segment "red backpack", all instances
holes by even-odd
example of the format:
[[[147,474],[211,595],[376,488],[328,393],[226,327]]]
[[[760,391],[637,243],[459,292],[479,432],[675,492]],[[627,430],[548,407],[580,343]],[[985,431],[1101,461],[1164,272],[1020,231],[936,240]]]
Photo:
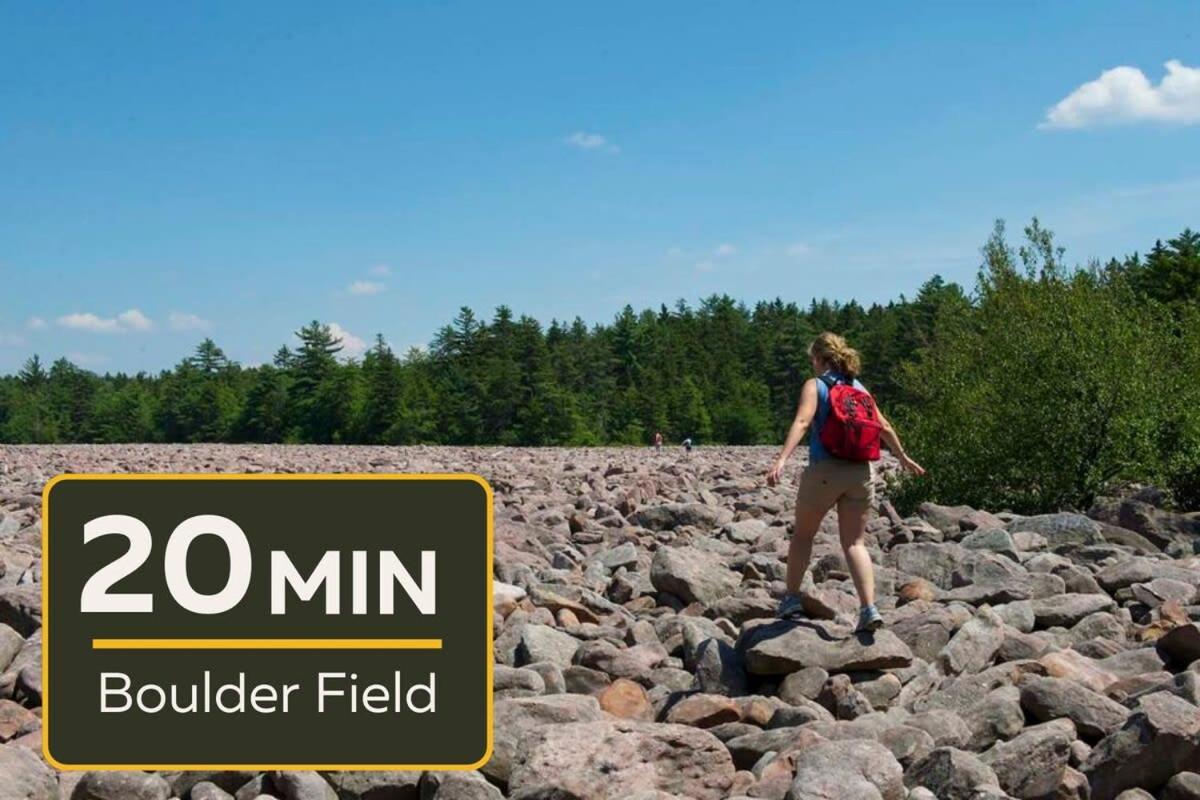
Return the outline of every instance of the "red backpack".
[[[851,461],[874,461],[880,459],[880,441],[882,428],[874,400],[869,393],[854,386],[852,382],[840,382],[831,376],[824,375],[819,379],[827,385],[830,410],[820,429],[819,438],[826,451],[834,457]]]

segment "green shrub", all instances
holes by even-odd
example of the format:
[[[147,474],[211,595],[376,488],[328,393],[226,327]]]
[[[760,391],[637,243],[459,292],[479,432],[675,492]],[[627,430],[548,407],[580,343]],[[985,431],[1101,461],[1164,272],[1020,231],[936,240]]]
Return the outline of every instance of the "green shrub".
[[[901,368],[899,382],[908,401],[898,414],[908,449],[930,471],[924,479],[903,481],[896,494],[900,505],[907,508],[924,499],[1028,512],[1089,506],[1098,492],[1115,478],[1156,479],[1164,474],[1163,432],[1195,416],[1195,404],[1181,408],[1182,393],[1190,391],[1180,367],[1181,336],[1168,309],[1136,294],[1121,274],[1063,267],[1051,235],[1035,222],[1026,229],[1028,244],[1015,252],[1005,242],[1001,223],[986,246],[974,308],[938,319],[936,346],[920,349],[915,360]]]

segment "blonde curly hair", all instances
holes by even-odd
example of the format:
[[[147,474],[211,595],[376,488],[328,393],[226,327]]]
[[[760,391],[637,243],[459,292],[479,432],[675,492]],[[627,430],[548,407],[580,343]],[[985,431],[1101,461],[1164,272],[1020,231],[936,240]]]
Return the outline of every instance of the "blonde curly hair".
[[[825,362],[833,369],[851,379],[857,377],[861,371],[861,358],[858,352],[848,344],[842,336],[828,331],[822,333],[813,340],[808,349],[808,354],[813,357]]]

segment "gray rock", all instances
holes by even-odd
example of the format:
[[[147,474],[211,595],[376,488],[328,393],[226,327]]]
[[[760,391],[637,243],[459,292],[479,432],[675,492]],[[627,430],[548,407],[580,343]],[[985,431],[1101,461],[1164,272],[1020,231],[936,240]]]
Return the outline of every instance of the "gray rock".
[[[1089,739],[1098,739],[1116,730],[1124,723],[1129,712],[1124,706],[1075,682],[1059,678],[1030,676],[1023,681],[1020,688],[1021,705],[1033,718],[1043,722],[1063,718],[1071,720],[1078,730],[1079,736]]]
[[[189,800],[233,800],[233,795],[210,781],[203,781],[194,785],[189,794]]]
[[[1071,744],[1076,734],[1074,725],[1068,720],[1056,720],[1027,728],[1008,742],[999,742],[980,756],[981,760],[993,769],[997,776],[1001,787],[1012,796],[1032,800],[1052,795],[1062,780],[1069,761]]]
[[[338,800],[337,794],[327,781],[319,773],[310,771],[277,771],[271,773],[271,780],[279,796],[285,800]]]
[[[1011,534],[1002,528],[995,527],[991,528],[982,528],[971,533],[964,537],[960,541],[961,546],[968,549],[986,550],[1009,558],[1015,561],[1019,561],[1018,550]]]
[[[520,669],[499,665],[493,665],[493,692],[494,699],[499,699],[534,696],[544,694],[546,684],[538,672],[528,669]]]
[[[523,629],[516,651],[517,666],[537,662],[548,662],[564,668],[570,665],[580,644],[578,640],[566,633],[550,626],[538,624],[526,624]]]
[[[1163,692],[1142,698],[1123,726],[1099,742],[1080,770],[1088,777],[1094,800],[1111,800],[1126,789],[1135,788],[1157,791],[1175,774],[1200,763],[1200,715],[1195,707],[1180,698]]]
[[[717,738],[703,730],[681,725],[606,720],[549,726],[533,730],[521,739],[508,784],[512,800],[529,800],[549,798],[631,797],[640,792],[659,792],[703,800],[723,800],[732,786],[735,768],[727,750]]]
[[[1032,600],[1032,606],[1037,626],[1043,628],[1055,626],[1072,627],[1089,615],[1099,612],[1110,612],[1116,610],[1116,604],[1109,596],[1100,594],[1083,594],[1072,593]]]
[[[630,519],[637,525],[653,530],[672,530],[681,526],[692,526],[707,530],[711,530],[719,527],[732,519],[732,512],[722,507],[715,507],[700,503],[668,503],[648,506],[635,512]]]
[[[768,752],[782,752],[795,747],[802,743],[811,743],[816,734],[802,727],[782,727],[778,728],[747,733],[726,740],[725,745],[733,758],[735,766],[739,769],[749,769]]]
[[[1010,739],[1022,730],[1025,720],[1020,701],[1020,692],[1015,686],[999,686],[989,692],[978,702],[966,709],[961,715],[971,731],[971,736],[967,748],[978,751],[990,747],[997,741]]]
[[[1007,626],[1023,633],[1030,633],[1035,629],[1036,621],[1032,601],[1024,600],[995,606],[993,610]]]
[[[0,800],[58,800],[59,796],[58,783],[54,772],[39,758],[26,748],[14,745],[0,745]]]
[[[668,657],[667,651],[661,644],[652,643],[623,648],[618,647],[607,640],[599,640],[583,643],[575,655],[576,662],[584,666],[601,671],[613,677],[638,678],[645,675],[651,669],[665,662]]]
[[[698,646],[693,670],[695,674],[697,688],[706,693],[722,694],[733,697],[746,694],[748,690],[744,661],[740,653],[729,645],[716,639],[705,639]]]
[[[859,740],[821,742],[801,749],[794,755],[795,777],[784,800],[840,800],[844,798],[881,798],[885,800],[902,800],[906,796],[901,765],[886,747],[875,741]]]
[[[566,692],[571,694],[594,695],[598,694],[611,684],[612,680],[607,674],[601,671],[578,665],[572,665],[563,670],[563,675]]]
[[[431,771],[426,773],[422,779],[420,789],[420,800],[503,800],[503,795],[500,790],[491,784],[479,772],[441,772]],[[364,800],[373,800],[373,798],[364,798]]]
[[[978,788],[999,788],[999,781],[994,771],[977,757],[967,752],[947,747],[936,749],[923,759],[917,762],[905,773],[904,780],[907,786],[921,786],[929,789],[941,800],[972,800]]]
[[[760,539],[766,532],[768,528],[767,523],[759,519],[747,519],[726,524],[722,529],[722,534],[731,541],[742,544],[752,544]]]
[[[615,570],[621,567],[633,568],[638,564],[638,551],[631,541],[622,544],[598,554],[595,558],[606,570]]]
[[[656,551],[651,566],[651,581],[657,591],[672,593],[686,602],[700,602],[707,605],[733,593],[741,581],[740,576],[728,568],[722,557],[693,547],[662,547]]]
[[[372,800],[377,797],[392,800],[418,800],[422,773],[418,771],[345,771],[326,773],[327,780],[334,789],[339,800]]]
[[[1010,532],[1021,531],[1030,531],[1044,536],[1052,548],[1065,543],[1087,544],[1095,544],[1103,541],[1098,524],[1084,515],[1065,512],[1017,518],[1006,526]]]
[[[41,587],[34,585],[19,585],[0,588],[0,623],[11,627],[23,636],[28,637],[42,627],[42,618]]]
[[[816,622],[797,623],[780,621],[745,628],[737,646],[744,654],[748,672],[759,675],[779,675],[788,674],[809,666],[819,667],[830,673],[908,667],[912,662],[912,653],[906,645],[887,629],[865,634],[852,634],[841,628]]]
[[[999,616],[988,606],[983,606],[978,610],[973,618],[960,627],[939,654],[938,663],[949,674],[956,674],[964,672],[978,672],[990,665],[1005,636],[1005,625]]]
[[[801,705],[805,701],[815,700],[824,686],[829,676],[827,671],[819,667],[806,667],[787,675],[780,684],[778,690],[778,697],[788,703],[795,705]]]
[[[889,749],[902,767],[906,768],[929,754],[937,746],[932,736],[922,729],[907,725],[897,725],[881,732],[878,736],[879,742]]]
[[[951,506],[941,505],[931,502],[922,502],[918,509],[918,514],[935,528],[946,534],[955,534],[961,531],[963,520],[973,513],[974,509],[966,505]]]
[[[889,556],[897,570],[908,575],[924,578],[939,587],[948,590],[953,588],[953,576],[966,557],[965,550],[957,544],[917,542],[918,543],[896,545],[890,552]]]
[[[90,772],[85,775],[76,788],[73,800],[167,800],[171,795],[171,787],[164,778],[151,773],[127,771],[118,772]],[[295,800],[308,800],[308,798],[295,798]]]
[[[0,673],[5,671],[20,652],[24,643],[24,638],[10,626],[0,623]]]
[[[479,770],[493,780],[503,783],[508,781],[520,737],[547,725],[558,727],[571,723],[601,720],[604,715],[596,698],[588,695],[565,694],[507,700],[499,700],[494,703],[494,741],[492,758]]]
[[[954,712],[944,709],[935,709],[913,715],[905,719],[905,725],[921,729],[931,736],[936,747],[951,747],[960,749],[966,747],[972,736],[971,728]]]
[[[562,668],[551,662],[534,662],[525,665],[524,669],[537,673],[543,681],[543,694],[561,694],[566,692],[565,681]]]
[[[1200,774],[1191,771],[1177,773],[1168,781],[1162,792],[1162,800],[1200,800]]]

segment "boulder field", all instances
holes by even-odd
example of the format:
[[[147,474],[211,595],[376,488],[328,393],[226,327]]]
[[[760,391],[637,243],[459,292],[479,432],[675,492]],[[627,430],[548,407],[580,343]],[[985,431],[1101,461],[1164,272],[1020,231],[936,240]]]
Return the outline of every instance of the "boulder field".
[[[885,628],[872,635],[852,632],[857,603],[830,515],[818,537],[803,594],[805,619],[787,623],[773,618],[783,583],[799,454],[784,485],[769,489],[762,480],[777,448],[700,447],[688,456],[678,449],[588,448],[570,449],[173,445],[0,447],[0,800],[393,800],[397,799],[856,800],[1027,798],[1115,800],[1200,798],[1200,516],[1167,509],[1154,488],[1130,487],[1086,510],[1027,516],[991,509],[927,504],[905,519],[884,502],[867,527]],[[55,772],[41,759],[40,489],[62,472],[477,472],[495,490],[494,646],[495,746],[491,760],[476,772]],[[892,464],[884,460],[876,470],[881,501]]]

